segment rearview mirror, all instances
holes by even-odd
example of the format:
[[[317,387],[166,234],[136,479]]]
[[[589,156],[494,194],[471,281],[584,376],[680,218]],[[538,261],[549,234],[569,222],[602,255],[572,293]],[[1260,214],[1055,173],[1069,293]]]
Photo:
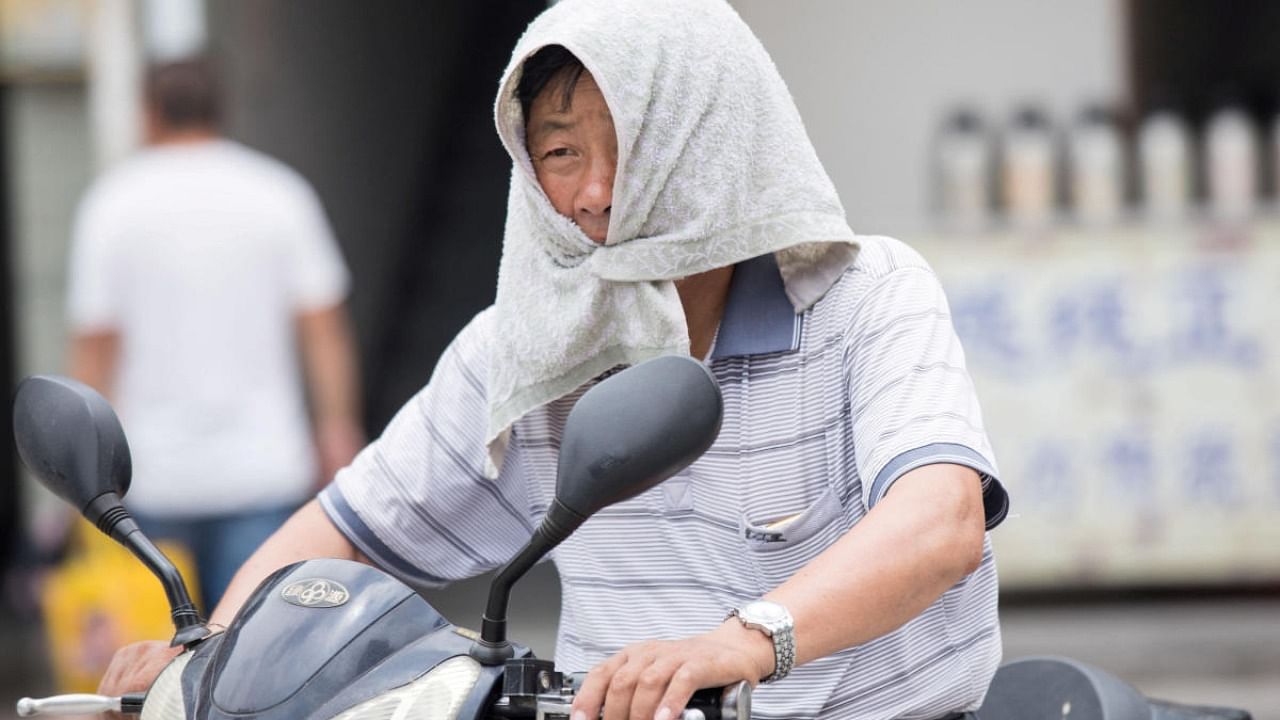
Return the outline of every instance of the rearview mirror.
[[[79,511],[86,519],[127,548],[160,579],[170,605],[170,614],[177,630],[171,644],[191,647],[212,634],[195,609],[183,580],[171,561],[147,538],[123,506],[122,499],[129,489],[132,471],[131,457],[124,431],[113,409],[97,391],[78,381],[58,376],[31,376],[20,383],[14,401],[14,436],[21,459],[45,486]]]
[[[570,412],[562,439],[557,472],[556,501],[565,508],[585,519],[603,508],[641,494],[694,462],[714,441],[719,431],[722,414],[721,392],[707,366],[688,357],[664,356],[635,366],[605,380],[586,392]]]
[[[21,459],[47,488],[83,513],[100,496],[112,492],[122,498],[129,489],[132,469],[130,452],[124,432],[114,411],[102,396],[90,387],[69,378],[53,376],[32,376],[19,384],[14,403],[14,424],[15,440]]]
[[[484,665],[501,665],[514,651],[506,636],[506,613],[512,585],[533,565],[580,526],[591,515],[608,506],[639,495],[687,467],[712,445],[721,427],[723,403],[719,387],[706,365],[684,356],[663,356],[623,370],[592,387],[579,399],[569,414],[561,441],[555,499],[527,545],[498,574],[492,583],[479,637],[469,654]]]

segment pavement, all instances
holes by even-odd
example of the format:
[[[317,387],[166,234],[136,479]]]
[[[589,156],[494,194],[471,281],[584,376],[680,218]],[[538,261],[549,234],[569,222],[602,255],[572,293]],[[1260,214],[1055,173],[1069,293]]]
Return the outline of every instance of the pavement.
[[[1001,606],[1005,660],[1038,655],[1064,655],[1096,666],[1119,676],[1149,696],[1177,702],[1236,707],[1250,710],[1256,720],[1280,720],[1280,594],[1261,592],[1253,596],[1215,597],[1104,602],[1097,600],[1058,602],[1005,600]],[[0,720],[16,720],[12,710],[17,697],[49,692],[41,639],[35,624],[0,620]],[[517,586],[510,607],[510,637],[531,646],[539,656],[550,657],[554,650],[555,621],[558,614],[558,583],[552,567],[542,564]],[[431,593],[428,599],[456,624],[475,628],[487,594],[487,579],[459,583],[446,592]]]

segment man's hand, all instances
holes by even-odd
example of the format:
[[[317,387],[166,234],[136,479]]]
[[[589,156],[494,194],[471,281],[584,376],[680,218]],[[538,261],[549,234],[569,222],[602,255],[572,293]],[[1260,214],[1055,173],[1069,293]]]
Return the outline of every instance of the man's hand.
[[[703,688],[725,686],[744,680],[754,685],[773,671],[774,659],[772,642],[760,632],[743,627],[737,619],[730,619],[716,629],[705,634],[678,641],[655,641],[630,645],[589,672],[573,703],[573,720],[592,720],[600,716],[602,706],[605,720],[670,720],[678,717],[695,691]]]
[[[170,647],[168,643],[163,641],[144,641],[122,647],[114,655],[99,685],[98,694],[114,697],[128,693],[146,691],[168,663],[183,651],[183,647]],[[124,718],[116,713],[107,713],[104,718]]]

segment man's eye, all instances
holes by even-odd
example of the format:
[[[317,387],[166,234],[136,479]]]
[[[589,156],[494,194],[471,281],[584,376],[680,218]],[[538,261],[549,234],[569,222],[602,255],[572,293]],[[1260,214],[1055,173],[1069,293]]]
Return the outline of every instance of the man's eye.
[[[549,158],[568,157],[572,152],[567,148],[561,147],[559,148],[555,148],[548,151],[544,154],[544,158]]]

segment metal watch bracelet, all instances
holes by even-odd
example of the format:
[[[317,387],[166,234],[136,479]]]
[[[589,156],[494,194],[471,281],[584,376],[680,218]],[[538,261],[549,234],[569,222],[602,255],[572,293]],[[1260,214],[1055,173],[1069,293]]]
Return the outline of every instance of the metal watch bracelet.
[[[795,655],[794,632],[789,626],[784,632],[774,632],[771,637],[774,646],[775,664],[775,671],[761,681],[767,683],[781,679],[790,673],[794,665]]]
[[[727,617],[735,617],[748,629],[757,630],[771,639],[774,651],[775,665],[774,671],[760,682],[773,682],[786,677],[792,670],[795,660],[794,622],[786,608],[776,603],[764,600],[757,600],[730,611]]]

